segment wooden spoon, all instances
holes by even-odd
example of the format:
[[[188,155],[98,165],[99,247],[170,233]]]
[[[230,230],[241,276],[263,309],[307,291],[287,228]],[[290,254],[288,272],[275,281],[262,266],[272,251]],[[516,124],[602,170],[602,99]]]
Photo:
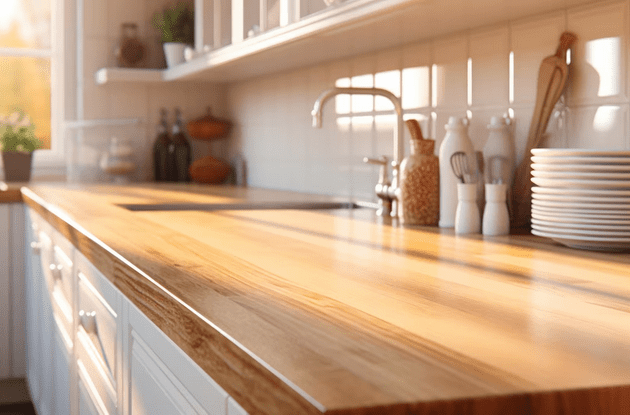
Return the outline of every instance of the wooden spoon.
[[[544,135],[553,109],[562,94],[568,75],[568,67],[566,63],[566,52],[577,39],[576,35],[565,31],[561,36],[559,45],[555,55],[547,57],[543,60],[539,69],[536,102],[531,122],[523,158],[515,173],[512,195],[512,203],[513,211],[511,228],[529,227],[531,212],[531,161],[530,157],[531,149],[538,147]]]
[[[423,140],[424,138],[422,134],[421,128],[418,121],[415,119],[411,119],[404,121],[407,126],[410,132],[411,136],[413,140]]]

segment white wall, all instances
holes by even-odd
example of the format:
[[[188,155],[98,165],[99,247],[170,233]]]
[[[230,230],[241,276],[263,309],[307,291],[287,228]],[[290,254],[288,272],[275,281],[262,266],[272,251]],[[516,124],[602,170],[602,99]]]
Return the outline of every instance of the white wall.
[[[98,166],[99,160],[108,146],[111,135],[129,141],[135,150],[135,160],[138,166],[133,178],[142,181],[153,179],[151,153],[161,106],[169,109],[169,116],[173,121],[173,109],[177,106],[182,109],[183,116],[186,121],[205,115],[206,106],[211,106],[214,114],[218,116],[226,116],[223,87],[207,83],[140,84],[119,83],[96,85],[94,75],[99,68],[116,66],[115,50],[121,36],[121,24],[127,22],[138,23],[140,37],[148,47],[147,67],[158,67],[164,64],[158,32],[150,25],[153,13],[174,2],[170,0],[137,0],[131,1],[109,0],[83,0],[83,34],[79,36],[80,54],[79,71],[81,78],[77,79],[78,108],[77,119],[126,118],[141,118],[146,122],[137,126],[116,127],[85,129],[80,143],[78,133],[69,133],[67,139],[71,148],[67,151],[74,152],[74,164],[78,166],[78,180],[87,182],[111,180]],[[193,141],[193,151],[197,158],[217,152],[216,146],[211,147],[206,143]]]
[[[629,0],[609,2],[594,2],[588,5],[469,31],[376,53],[234,84],[227,91],[229,114],[237,124],[232,138],[231,154],[243,154],[248,170],[248,184],[254,186],[331,194],[367,199],[373,199],[373,187],[377,180],[377,168],[362,164],[363,156],[392,155],[393,118],[387,102],[363,97],[341,96],[325,105],[322,130],[311,128],[310,110],[320,92],[335,85],[370,86],[384,87],[401,96],[407,117],[420,118],[425,135],[436,139],[436,154],[444,134],[443,126],[450,115],[471,115],[470,135],[477,149],[482,150],[487,136],[486,125],[492,115],[501,115],[512,108],[515,116],[515,139],[519,160],[522,156],[535,99],[538,68],[543,58],[554,53],[561,33],[567,29],[577,34],[579,41],[573,48],[569,85],[566,95],[566,128],[558,128],[554,121],[550,121],[548,147],[630,148],[629,132],[628,43]],[[510,51],[514,54],[514,80],[510,82]],[[472,74],[469,85],[467,66],[469,57],[472,61]]]

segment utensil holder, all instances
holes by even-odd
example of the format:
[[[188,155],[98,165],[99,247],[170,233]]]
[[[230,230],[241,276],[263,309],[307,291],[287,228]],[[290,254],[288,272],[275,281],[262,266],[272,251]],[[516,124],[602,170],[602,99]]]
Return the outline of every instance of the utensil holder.
[[[490,236],[497,236],[509,234],[510,228],[510,220],[506,202],[507,184],[485,184],[486,203],[483,215],[482,228],[483,235]]]
[[[464,234],[471,234],[480,233],[481,229],[480,214],[476,199],[477,193],[477,183],[457,183],[458,201],[455,218],[455,233],[459,235]]]

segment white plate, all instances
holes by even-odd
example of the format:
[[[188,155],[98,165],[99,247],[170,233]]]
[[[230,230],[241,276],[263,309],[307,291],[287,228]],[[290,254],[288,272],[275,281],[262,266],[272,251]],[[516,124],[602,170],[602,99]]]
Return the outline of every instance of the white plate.
[[[613,237],[620,238],[630,238],[630,231],[610,231],[602,230],[580,229],[549,225],[537,224],[532,223],[532,228],[541,231],[569,235],[577,235],[601,238],[609,238]]]
[[[540,200],[564,202],[575,203],[603,203],[626,204],[630,207],[630,197],[619,197],[613,196],[609,197],[599,196],[581,196],[565,195],[543,194],[533,193],[532,196],[533,199]]]
[[[555,241],[571,248],[600,251],[609,251],[613,252],[624,251],[630,249],[630,238],[603,238],[585,237],[573,235],[567,235],[536,230],[532,230],[531,233],[535,235],[550,238]]]
[[[551,188],[535,186],[532,186],[532,192],[542,194],[553,194],[558,195],[558,194],[578,196],[582,195],[591,196],[630,196],[630,190],[602,189],[578,189],[556,188]]]
[[[624,190],[630,190],[630,180],[589,180],[567,179],[552,179],[533,177],[532,182],[539,186],[559,188],[604,188],[610,188]]]
[[[533,162],[531,165],[532,169],[538,171],[556,171],[579,172],[626,172],[630,173],[630,163],[626,164],[560,164],[550,164]]]
[[[553,179],[568,179],[591,180],[625,180],[630,182],[630,173],[616,172],[566,172],[533,170],[531,173],[533,177]]]
[[[620,236],[626,236],[630,237],[630,225],[592,224],[589,223],[585,224],[573,222],[562,222],[555,220],[550,221],[534,218],[532,216],[532,225],[557,228],[558,229],[565,229],[566,232],[573,231],[577,233],[583,233],[586,231],[600,232]]]
[[[573,156],[565,157],[550,157],[532,156],[530,160],[534,163],[549,164],[584,164],[613,165],[626,165],[630,164],[630,157],[577,157]]]
[[[553,207],[563,209],[576,209],[599,210],[605,210],[616,211],[622,213],[628,212],[630,210],[630,206],[624,204],[604,203],[593,203],[571,202],[564,202],[545,200],[532,199],[532,206],[541,207]]]
[[[630,227],[630,217],[623,219],[610,219],[588,218],[582,218],[571,216],[549,215],[541,214],[537,212],[531,212],[532,219],[554,223],[569,223],[576,226],[587,225],[597,225],[620,226],[626,226]]]
[[[536,207],[532,207],[531,212],[533,216],[534,213],[549,216],[565,218],[588,219],[619,219],[623,220],[627,219],[630,220],[630,211],[624,214],[617,211],[612,211],[616,213],[601,213],[607,211],[573,210]]]
[[[558,148],[546,148],[544,149],[532,149],[531,152],[534,156],[559,157],[601,157],[630,157],[630,151],[624,150],[618,150],[604,149],[600,150],[596,149],[580,149]]]

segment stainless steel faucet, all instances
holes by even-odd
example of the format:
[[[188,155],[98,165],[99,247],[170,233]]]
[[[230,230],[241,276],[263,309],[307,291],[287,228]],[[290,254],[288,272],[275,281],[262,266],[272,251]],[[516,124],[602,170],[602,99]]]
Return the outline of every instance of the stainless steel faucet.
[[[368,163],[381,165],[381,170],[379,176],[379,181],[375,187],[376,194],[379,198],[379,206],[378,215],[396,217],[397,215],[397,194],[399,170],[400,164],[404,156],[403,131],[403,116],[401,100],[388,90],[377,88],[356,88],[350,87],[344,88],[334,87],[321,93],[315,102],[312,112],[313,122],[313,128],[321,128],[322,124],[322,109],[325,102],[334,96],[341,94],[349,94],[378,95],[387,98],[393,103],[397,116],[397,124],[393,138],[393,156],[394,160],[391,162],[392,168],[392,181],[389,183],[388,174],[388,162],[386,157],[382,157],[375,159],[366,157],[363,161]]]

